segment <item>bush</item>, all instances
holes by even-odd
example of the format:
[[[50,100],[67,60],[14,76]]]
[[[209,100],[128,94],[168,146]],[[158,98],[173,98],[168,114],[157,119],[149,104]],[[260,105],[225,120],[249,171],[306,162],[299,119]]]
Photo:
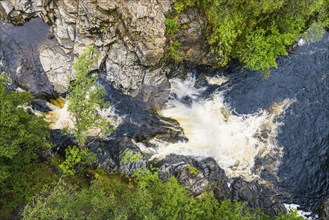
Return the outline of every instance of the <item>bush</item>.
[[[76,171],[76,168],[82,168],[86,166],[90,166],[92,163],[97,161],[96,155],[92,153],[86,148],[81,149],[75,146],[71,147],[68,147],[65,151],[65,160],[61,165],[60,163],[59,167],[62,171],[64,177],[65,176],[74,175]]]

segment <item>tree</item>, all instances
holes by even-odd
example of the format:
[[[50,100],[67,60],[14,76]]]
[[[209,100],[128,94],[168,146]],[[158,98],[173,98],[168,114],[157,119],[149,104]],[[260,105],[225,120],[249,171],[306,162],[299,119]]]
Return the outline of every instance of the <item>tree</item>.
[[[238,60],[248,68],[255,70],[260,70],[269,74],[270,67],[277,67],[276,60],[279,55],[288,55],[286,47],[294,43],[301,34],[311,27],[312,33],[308,33],[312,39],[315,33],[318,35],[314,38],[319,38],[324,28],[329,26],[329,0],[277,0],[273,1],[261,0],[174,0],[174,12],[171,18],[165,21],[173,21],[185,10],[192,7],[197,7],[203,12],[206,17],[208,22],[207,35],[208,42],[211,47],[213,52],[219,55],[218,66],[224,66],[233,58]],[[172,29],[173,25],[167,26],[168,30]],[[174,27],[178,27],[177,23]]]
[[[28,113],[24,110],[24,106],[31,102],[32,98],[31,94],[26,92],[8,91],[5,86],[6,82],[4,75],[2,75],[0,81],[0,164],[1,162],[0,171],[0,183],[10,176],[13,168],[17,168],[36,161],[38,157],[40,150],[44,150],[50,148],[50,144],[48,142],[49,136],[47,124],[43,120]]]
[[[101,171],[96,171],[95,178],[89,187],[78,189],[62,181],[49,193],[45,195],[41,195],[25,207],[23,213],[23,219],[125,219],[142,220],[146,219],[159,220],[166,219],[170,220],[183,219],[199,220],[205,219],[246,220],[267,220],[272,219],[258,210],[247,208],[244,203],[239,202],[223,201],[218,201],[212,193],[206,193],[195,199],[183,186],[181,186],[176,178],[170,177],[167,181],[163,181],[158,178],[157,172],[146,169],[140,169],[135,172],[133,180],[127,178],[119,175],[112,175],[108,176]],[[279,215],[278,219],[300,220],[296,213]]]
[[[106,93],[100,85],[96,83],[97,75],[91,76],[90,77],[90,73],[97,59],[96,49],[92,47],[88,47],[78,58],[74,66],[74,70],[76,71],[75,80],[71,83],[69,87],[71,91],[68,97],[69,104],[68,109],[73,115],[76,119],[75,124],[73,131],[78,141],[80,146],[84,146],[88,135],[88,131],[92,129],[99,129],[99,134],[103,134],[107,135],[112,129],[110,126],[109,122],[100,115],[100,111],[102,107],[108,107],[108,103],[105,103],[102,96]]]
[[[8,91],[6,87],[7,78],[3,73],[0,77],[0,216],[10,213],[12,209],[36,193],[35,189],[39,189],[37,185],[42,183],[44,179],[48,177],[44,168],[42,165],[36,166],[39,161],[39,156],[42,151],[50,148],[48,128],[43,119],[35,116],[25,111],[24,106],[31,102],[32,98],[31,94],[27,92]],[[45,173],[40,173],[42,169]],[[35,182],[36,180],[41,182]]]

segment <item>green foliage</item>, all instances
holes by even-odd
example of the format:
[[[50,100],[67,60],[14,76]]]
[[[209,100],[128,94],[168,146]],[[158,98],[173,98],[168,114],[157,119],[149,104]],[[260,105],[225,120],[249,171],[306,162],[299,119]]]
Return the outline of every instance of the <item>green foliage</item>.
[[[31,94],[26,92],[8,91],[6,87],[8,78],[3,73],[0,77],[0,217],[8,214],[19,205],[34,195],[44,182],[43,178],[40,174],[41,165],[38,165],[40,152],[49,148],[50,144],[48,143],[49,135],[47,125],[43,120],[28,113],[24,110],[24,106],[31,102],[32,98]]]
[[[308,40],[312,42],[315,42],[321,39],[323,36],[325,32],[324,28],[322,27],[327,26],[329,26],[328,24],[326,25],[322,22],[314,22],[309,28],[309,30],[302,34],[301,37],[306,40]]]
[[[180,219],[194,219],[198,220],[209,219],[246,220],[264,220],[271,219],[266,215],[257,210],[246,208],[245,204],[238,202],[232,202],[228,200],[220,202],[216,199],[212,193],[202,195],[198,198],[193,198],[184,187],[183,188],[173,176],[164,182],[159,179],[156,170],[141,169],[135,171],[133,182],[123,176],[117,175],[108,176],[104,171],[100,170],[93,171],[95,178],[90,187],[79,189],[72,186],[62,181],[47,195],[41,195],[24,208],[23,219],[131,219],[137,220],[148,219],[158,220],[165,219],[173,220]],[[279,215],[278,219],[300,219],[294,214]]]
[[[127,163],[133,163],[143,161],[143,157],[140,154],[131,152],[132,151],[126,151],[122,157],[122,162]]]
[[[8,79],[3,73],[0,77],[0,216],[8,214],[19,205],[27,200],[39,189],[43,182],[38,169],[39,155],[40,152],[49,148],[51,146],[48,142],[49,136],[47,124],[43,120],[28,113],[23,108],[32,101],[32,97],[30,93],[13,91],[8,91],[6,87]]]
[[[179,41],[175,40],[171,42],[169,49],[167,53],[167,57],[166,58],[170,60],[172,60],[177,63],[181,61],[181,57],[179,51],[180,44]]]
[[[15,169],[15,172],[11,173],[10,177],[0,185],[0,217],[10,217],[14,211],[18,208],[22,207],[27,202],[43,190],[48,187],[55,183],[57,177],[49,166],[45,163],[40,163],[38,164],[29,164],[24,166],[20,168]]]
[[[298,216],[297,211],[298,210],[290,210],[290,213],[288,214],[281,214],[275,218],[277,219],[275,220],[304,220],[304,218],[300,216]]]
[[[300,34],[309,28],[308,35],[312,40],[315,35],[318,39],[323,32],[323,28],[329,25],[329,18],[328,14],[329,4],[328,0],[303,1],[295,0],[277,0],[273,1],[263,0],[240,0],[236,1],[228,0],[176,0],[174,4],[175,13],[179,14],[185,10],[192,7],[198,7],[203,11],[208,21],[208,42],[211,46],[213,52],[219,55],[218,64],[224,66],[233,58],[237,59],[246,65],[246,67],[255,70],[260,70],[268,74],[271,67],[277,67],[276,58],[281,55],[287,55],[286,47],[294,43]]]
[[[32,116],[25,111],[23,107],[31,101],[31,95],[26,92],[7,91],[5,84],[5,77],[2,76],[0,82],[0,161],[1,165],[0,168],[0,182],[10,175],[11,169],[14,165],[18,167],[35,161],[38,157],[38,152],[49,148],[50,146],[47,141],[49,135],[46,123],[40,118]]]
[[[197,176],[199,174],[199,170],[191,165],[189,163],[187,166],[190,173],[191,174],[195,176]]]
[[[69,103],[68,110],[72,113],[76,120],[74,131],[73,131],[79,143],[82,147],[86,142],[88,130],[93,129],[100,129],[99,133],[107,135],[111,130],[109,122],[100,115],[99,112],[100,108],[107,106],[102,97],[105,93],[104,89],[96,83],[97,76],[89,76],[90,73],[97,58],[95,49],[92,47],[88,47],[79,57],[73,69],[76,71],[75,77],[75,81],[70,84],[70,89],[71,91],[68,97]]]
[[[92,163],[97,161],[96,155],[90,152],[89,151],[88,149],[84,148],[79,148],[75,146],[71,147],[68,147],[65,151],[65,160],[61,165],[60,163],[59,168],[62,170],[63,176],[67,176],[74,175],[76,171],[76,168],[81,168],[85,166],[91,165]]]
[[[194,7],[196,2],[196,0],[178,0],[180,1],[175,1],[174,7],[175,11],[179,14],[183,11],[190,7]]]
[[[173,36],[179,29],[179,25],[177,23],[177,18],[166,18],[165,21],[166,30],[167,34],[170,34],[168,35]]]

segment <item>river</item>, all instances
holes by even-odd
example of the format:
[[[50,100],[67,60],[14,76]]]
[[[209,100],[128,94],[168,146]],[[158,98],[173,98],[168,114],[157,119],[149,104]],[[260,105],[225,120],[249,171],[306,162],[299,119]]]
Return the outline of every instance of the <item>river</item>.
[[[271,71],[271,75],[266,79],[259,74],[242,68],[238,65],[234,65],[223,71],[218,72],[213,76],[206,76],[193,69],[185,79],[171,79],[172,90],[171,97],[166,106],[159,114],[176,119],[183,129],[188,142],[166,143],[155,139],[151,140],[157,152],[154,157],[164,156],[172,153],[202,157],[214,157],[230,178],[242,176],[250,181],[256,178],[270,182],[288,191],[291,195],[286,202],[300,204],[304,210],[315,211],[329,194],[329,58],[329,34],[326,33],[322,40],[314,43],[308,42],[287,56],[278,58],[278,68]],[[154,113],[140,114],[136,111],[146,111],[144,104],[129,97],[123,95],[111,88],[113,94],[109,99],[117,109],[117,113],[125,116],[130,123],[134,117],[144,123],[160,123]],[[16,42],[10,46],[24,47],[31,29],[27,28],[8,26],[1,24],[0,29],[6,27],[6,33]],[[9,59],[11,50],[7,38],[0,40],[1,57],[2,67],[10,70],[15,64],[16,55],[23,59],[17,52]],[[117,127],[122,132],[115,132],[114,135],[126,134],[130,132],[133,137],[137,131],[140,135],[147,127],[136,126],[136,123],[126,124]],[[43,41],[52,41],[47,38],[48,30],[43,25],[36,22],[30,26],[42,27],[35,30],[45,34],[40,35]],[[49,82],[45,81],[38,85],[48,87]],[[41,38],[37,38],[35,42],[39,43]],[[120,102],[113,99],[120,98]],[[149,130],[155,128],[150,126]]]

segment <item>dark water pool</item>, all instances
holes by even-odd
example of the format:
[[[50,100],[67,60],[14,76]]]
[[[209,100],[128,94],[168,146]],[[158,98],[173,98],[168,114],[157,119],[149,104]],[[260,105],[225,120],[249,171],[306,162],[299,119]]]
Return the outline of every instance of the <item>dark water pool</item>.
[[[281,128],[278,137],[278,142],[283,147],[284,155],[278,171],[279,182],[280,186],[287,189],[292,195],[294,203],[301,204],[304,209],[310,209],[314,211],[329,194],[329,76],[329,35],[327,32],[321,41],[314,43],[309,43],[299,48],[287,57],[278,58],[278,68],[271,71],[270,79],[265,79],[255,73],[241,70],[232,72],[230,76],[230,80],[227,85],[230,89],[226,94],[226,101],[239,113],[250,113],[254,112],[259,108],[266,108],[275,102],[288,98],[297,100],[289,108],[286,112],[283,120],[284,124]]]

